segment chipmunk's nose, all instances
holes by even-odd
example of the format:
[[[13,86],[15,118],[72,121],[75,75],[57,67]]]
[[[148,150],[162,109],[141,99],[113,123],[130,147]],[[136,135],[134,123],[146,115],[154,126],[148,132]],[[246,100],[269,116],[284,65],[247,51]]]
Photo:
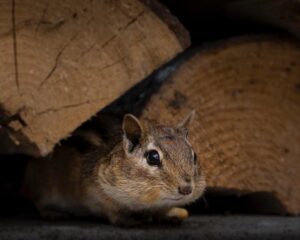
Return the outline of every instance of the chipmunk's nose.
[[[181,186],[178,188],[178,192],[183,195],[188,195],[192,193],[192,187],[189,185],[184,185],[186,186]]]

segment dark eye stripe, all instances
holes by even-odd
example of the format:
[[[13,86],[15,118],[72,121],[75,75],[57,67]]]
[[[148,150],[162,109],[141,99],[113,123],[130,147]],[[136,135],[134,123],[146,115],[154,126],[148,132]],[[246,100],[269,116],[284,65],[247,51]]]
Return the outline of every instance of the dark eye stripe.
[[[196,164],[198,160],[197,154],[194,152],[194,159],[193,157],[194,164]]]
[[[163,136],[158,139],[165,140],[173,140],[176,138],[174,136],[170,135],[165,135],[167,136]]]

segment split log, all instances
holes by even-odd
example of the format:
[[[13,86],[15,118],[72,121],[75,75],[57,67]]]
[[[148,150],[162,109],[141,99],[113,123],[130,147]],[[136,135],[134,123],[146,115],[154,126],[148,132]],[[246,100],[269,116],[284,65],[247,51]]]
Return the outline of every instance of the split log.
[[[288,213],[300,214],[300,76],[300,45],[292,40],[278,37],[254,36],[256,37],[240,38],[223,42],[204,50],[199,51],[184,63],[179,68],[162,87],[157,94],[151,98],[142,114],[142,118],[152,118],[165,123],[175,124],[192,110],[196,109],[196,117],[189,131],[190,140],[197,152],[207,178],[208,186],[217,189],[233,189],[239,193],[266,192],[274,194],[275,198],[279,199]]]
[[[27,0],[5,0],[0,2],[0,140],[0,153],[25,153],[37,156],[43,156],[49,153],[57,142],[66,137],[72,131],[102,108],[118,97],[133,85],[147,76],[155,69],[172,58],[189,45],[189,38],[188,34],[178,21],[159,3],[152,1],[140,1],[136,0],[114,1],[46,0],[39,1]]]

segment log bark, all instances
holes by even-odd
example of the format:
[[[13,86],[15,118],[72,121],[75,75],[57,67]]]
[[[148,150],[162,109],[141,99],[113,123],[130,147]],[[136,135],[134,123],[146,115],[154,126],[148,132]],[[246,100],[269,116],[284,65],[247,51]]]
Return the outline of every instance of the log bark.
[[[300,46],[295,41],[281,37],[254,36],[256,37],[240,38],[223,42],[204,50],[199,51],[183,64],[163,86],[156,95],[151,98],[142,114],[142,118],[156,119],[163,123],[176,124],[192,110],[196,109],[196,117],[189,130],[189,136],[192,144],[197,152],[207,178],[209,188],[235,190],[240,193],[263,192],[271,193],[281,201],[287,213],[300,214],[300,142]]]
[[[0,133],[1,137],[0,152],[9,153],[25,153],[37,156],[45,156],[52,150],[53,146],[81,124],[136,83],[146,77],[155,69],[172,58],[189,45],[189,36],[177,19],[159,4],[135,0],[116,1],[44,0],[40,1],[26,0],[5,0],[0,2],[0,111]]]

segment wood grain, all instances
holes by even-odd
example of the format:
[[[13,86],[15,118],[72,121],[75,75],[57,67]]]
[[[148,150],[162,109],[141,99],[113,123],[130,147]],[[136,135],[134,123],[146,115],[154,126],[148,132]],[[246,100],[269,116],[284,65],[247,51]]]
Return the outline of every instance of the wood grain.
[[[1,138],[6,147],[1,148],[1,152],[15,153],[19,152],[39,156],[45,156],[51,151],[54,145],[98,111],[118,97],[136,83],[148,75],[159,66],[171,59],[190,44],[188,34],[176,19],[170,13],[157,3],[156,8],[157,13],[141,1],[135,0],[116,1],[44,0],[40,1],[26,0],[5,0],[0,2],[0,107],[5,115],[1,115],[1,136],[7,136]],[[167,12],[164,19],[158,16],[158,12]],[[179,27],[171,28],[169,22]]]
[[[180,67],[160,90],[158,94],[152,97],[143,113],[143,118],[152,118],[165,123],[173,124],[178,122],[194,108],[197,114],[189,132],[190,139],[202,163],[209,187],[238,190],[239,193],[260,192],[266,192],[271,193],[283,203],[287,213],[300,214],[300,160],[300,45],[292,40],[277,36],[254,36],[225,41],[198,52]]]

